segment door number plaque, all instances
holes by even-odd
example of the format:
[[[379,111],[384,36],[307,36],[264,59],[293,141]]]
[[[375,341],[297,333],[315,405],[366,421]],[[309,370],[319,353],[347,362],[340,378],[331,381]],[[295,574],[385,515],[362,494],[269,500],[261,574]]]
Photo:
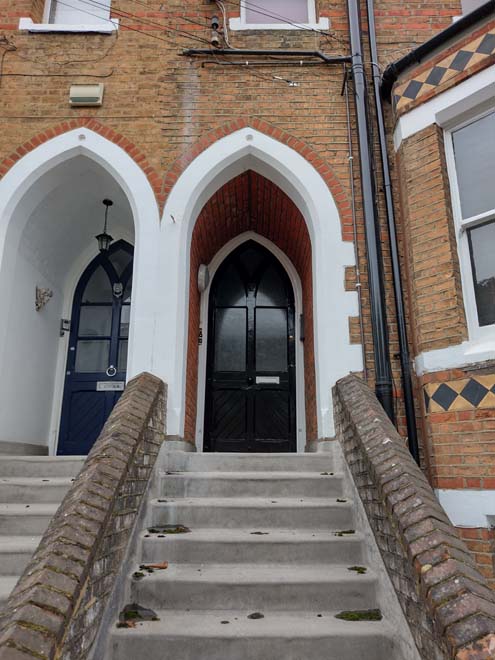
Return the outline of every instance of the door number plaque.
[[[125,381],[98,381],[96,385],[96,391],[123,391],[125,386]]]

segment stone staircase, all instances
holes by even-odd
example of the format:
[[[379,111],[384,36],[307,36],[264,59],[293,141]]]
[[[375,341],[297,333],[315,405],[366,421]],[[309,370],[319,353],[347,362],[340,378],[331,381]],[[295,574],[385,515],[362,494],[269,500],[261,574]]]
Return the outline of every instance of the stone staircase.
[[[61,457],[0,455],[0,610],[4,605],[9,595],[29,561],[50,521],[76,476],[82,467],[85,457]]]
[[[156,470],[154,491],[149,498],[146,525],[137,542],[137,558],[124,590],[128,614],[116,626],[114,620],[106,643],[105,660],[269,660],[358,660],[403,660],[417,658],[413,643],[402,644],[409,634],[398,603],[387,589],[383,565],[370,548],[373,543],[353,500],[353,485],[335,451],[316,454],[200,454],[170,451]],[[384,611],[382,620],[369,620],[371,609]],[[353,611],[342,619],[335,616],[343,611]],[[385,613],[392,609],[396,614],[390,620]],[[137,606],[153,610],[144,613]],[[158,620],[147,620],[155,613]]]

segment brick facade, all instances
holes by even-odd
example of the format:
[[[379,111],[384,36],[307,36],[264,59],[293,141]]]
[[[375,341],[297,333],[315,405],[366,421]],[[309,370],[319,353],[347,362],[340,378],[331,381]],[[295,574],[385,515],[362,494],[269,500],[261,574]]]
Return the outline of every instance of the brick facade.
[[[216,5],[203,0],[188,3],[186,12],[183,2],[147,0],[146,7],[132,0],[113,0],[111,9],[122,25],[115,34],[31,34],[17,30],[20,16],[40,21],[44,4],[39,0],[0,0],[1,71],[0,124],[0,176],[26,153],[52,137],[83,125],[121,146],[138,163],[148,177],[161,209],[181,173],[201,152],[221,138],[248,125],[291,147],[310,162],[328,185],[339,210],[344,241],[354,240],[346,113],[341,68],[319,63],[300,67],[271,62],[263,66],[232,66],[222,57],[188,58],[181,55],[184,47],[206,47],[210,35],[209,22]],[[432,125],[404,141],[392,165],[412,356],[464,342],[467,334],[442,130]],[[193,235],[191,249],[185,436],[190,440],[194,437],[197,397],[197,333],[199,326],[199,298],[196,286],[197,265],[208,261],[234,234],[253,228],[271,240],[290,257],[302,280],[306,329],[305,356],[307,440],[315,439],[315,366],[313,353],[311,245],[303,219],[293,202],[266,180],[255,179],[272,203],[263,225],[260,219],[265,207],[248,223],[242,177],[256,176],[250,173],[230,182],[204,205]],[[424,389],[434,382],[455,382],[472,376],[465,370],[427,374],[418,379],[416,389],[423,458],[435,488],[494,488],[494,409],[428,411],[424,406]],[[460,14],[460,0],[434,0],[430,3],[377,0],[376,10],[380,65],[387,65],[452,23],[452,17]],[[349,54],[347,12],[344,0],[319,0],[318,12],[331,20],[329,35],[301,31],[229,32],[230,41],[235,48],[318,48],[331,55]],[[476,57],[469,66],[447,77],[433,90],[424,86],[419,96],[402,103],[402,113],[449,89],[493,62],[493,52],[476,52],[493,25],[489,22],[399,80],[396,96],[401,98],[415,74],[426,79],[433,68],[462,48],[471,48]],[[366,370],[371,385],[374,375],[364,232],[358,174],[356,166],[356,230],[363,303],[362,316]],[[382,195],[378,195],[390,333],[390,346],[400,431],[404,428],[391,271]],[[102,108],[70,108],[67,101],[70,84],[104,82],[105,94]],[[348,319],[351,342],[361,342],[359,317]],[[288,219],[288,234],[277,236],[276,227],[281,209]],[[346,289],[355,290],[355,270],[347,269]],[[390,143],[396,117],[386,108]],[[235,213],[242,219],[234,229],[226,220]],[[238,2],[227,4],[229,15],[238,15]],[[352,153],[358,163],[355,138]]]

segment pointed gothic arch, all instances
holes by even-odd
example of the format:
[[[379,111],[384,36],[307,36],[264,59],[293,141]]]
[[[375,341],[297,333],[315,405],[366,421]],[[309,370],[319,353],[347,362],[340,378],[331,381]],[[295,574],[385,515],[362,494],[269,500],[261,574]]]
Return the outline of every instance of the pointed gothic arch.
[[[289,146],[250,127],[245,127],[217,140],[193,159],[175,182],[166,202],[162,219],[159,280],[167,285],[167,308],[173,312],[158,319],[158,332],[164,343],[156,349],[164,351],[157,357],[162,377],[169,385],[169,432],[182,435],[184,430],[188,302],[189,268],[189,251],[193,229],[201,210],[210,197],[227,182],[247,169],[251,169],[274,183],[295,203],[305,220],[312,244],[314,304],[315,358],[317,366],[317,403],[318,437],[334,435],[331,388],[338,378],[352,371],[362,369],[360,346],[350,344],[348,318],[358,314],[356,293],[345,291],[344,281],[345,267],[355,263],[352,243],[343,240],[341,220],[336,203],[325,180],[310,162]]]
[[[135,280],[135,307],[132,311],[128,376],[150,369],[152,359],[153,315],[152,295],[147,284],[155,275],[156,262],[153,258],[159,230],[159,209],[154,191],[145,173],[124,149],[86,127],[80,127],[49,139],[24,155],[12,165],[0,182],[0,304],[4,310],[10,310],[12,302],[17,262],[23,234],[33,214],[42,202],[57,192],[62,176],[77,162],[87,161],[110,181],[115,189],[121,190],[123,204],[127,205],[135,248],[136,275]],[[67,300],[71,299],[77,278],[94,254],[96,246],[89,245],[76,255],[59,293],[59,298],[63,298],[62,313],[66,319]],[[26,323],[33,323],[39,332],[57,333],[57,326],[45,316],[30,317],[26,310]],[[0,324],[0,365],[8,362],[9,350],[6,324]],[[48,434],[53,442],[56,432],[53,421],[56,415],[52,412],[49,432],[40,431],[39,444],[46,442]],[[53,372],[63,370],[64,361],[53,357]],[[53,412],[56,408],[57,385],[53,384]],[[7,392],[12,385],[7,382],[2,385]],[[28,311],[27,294],[22,301]],[[29,408],[29,400],[21,403]],[[59,356],[66,349],[58,348]]]

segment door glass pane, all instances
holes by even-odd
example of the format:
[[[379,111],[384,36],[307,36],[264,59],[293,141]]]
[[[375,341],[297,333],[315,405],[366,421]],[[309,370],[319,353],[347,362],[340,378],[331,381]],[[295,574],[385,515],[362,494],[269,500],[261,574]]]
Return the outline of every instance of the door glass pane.
[[[268,371],[283,372],[287,371],[288,366],[287,353],[287,309],[262,309],[256,309],[256,372]]]
[[[120,336],[128,337],[129,333],[130,313],[130,305],[123,305],[121,309],[120,328]]]
[[[216,290],[215,297],[216,304],[219,306],[230,306],[245,305],[246,294],[245,287],[238,271],[233,265],[229,265],[221,276],[221,280],[218,285]]]
[[[259,0],[246,6],[246,22],[260,24],[284,23],[289,21],[307,23],[308,21],[308,0]]]
[[[76,372],[104,372],[109,365],[108,361],[110,344],[110,340],[80,340],[77,342],[76,363]]]
[[[94,303],[105,302],[112,303],[113,297],[112,287],[108,276],[104,269],[100,266],[93,274],[87,284],[82,299],[82,303]]]
[[[120,373],[120,371],[126,371],[127,369],[128,340],[123,340],[119,342],[118,362],[117,369]]]
[[[123,249],[119,249],[109,255],[109,258],[119,278],[125,269],[132,259],[132,255]]]
[[[231,308],[229,309],[217,309],[215,316],[215,354],[214,367],[216,371],[234,371],[243,372],[246,368],[246,308]]]
[[[463,218],[469,218],[495,208],[495,198],[493,181],[495,169],[495,112],[453,133],[453,138],[456,166]]]
[[[260,247],[256,246],[257,247],[248,247],[240,254],[239,258],[244,268],[250,277],[252,277],[261,264],[264,256],[264,249]]]
[[[478,317],[480,326],[495,324],[495,221],[488,223],[469,230],[468,234],[469,238],[473,276]]]
[[[82,306],[80,310],[79,330],[78,334],[81,336],[107,336],[111,334],[112,312],[112,306]]]
[[[283,306],[287,304],[287,297],[285,284],[280,275],[278,270],[274,267],[270,266],[263,275],[260,282],[257,294],[256,303],[260,306]]]

